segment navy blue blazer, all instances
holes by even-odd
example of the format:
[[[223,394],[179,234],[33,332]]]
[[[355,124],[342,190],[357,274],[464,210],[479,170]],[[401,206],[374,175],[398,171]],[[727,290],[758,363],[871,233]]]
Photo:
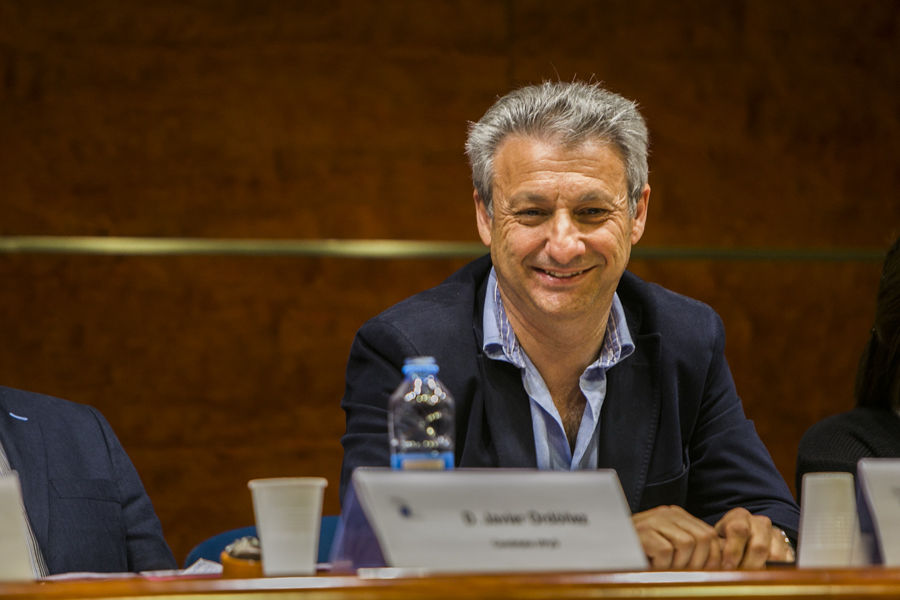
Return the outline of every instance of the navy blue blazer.
[[[607,394],[601,410],[598,467],[615,469],[631,509],[634,513],[661,505],[678,505],[712,525],[731,508],[744,507],[756,514],[765,514],[795,540],[800,512],[785,482],[743,410],[724,356],[724,329],[719,317],[709,306],[644,281],[626,271],[616,290],[623,304],[636,352],[607,372]],[[403,301],[365,323],[354,340],[348,361],[342,406],[347,416],[340,492],[343,499],[352,470],[360,466],[388,466],[387,408],[389,396],[402,380],[401,369],[405,356],[434,355],[440,368],[439,376],[456,400],[456,464],[461,467],[537,467],[529,401],[517,367],[482,355],[482,312],[491,259],[487,255],[467,265],[438,286]]]
[[[12,469],[18,472],[27,514],[50,574],[69,572],[133,572],[178,567],[163,537],[160,523],[135,469],[105,418],[94,408],[60,399],[0,386],[0,438]]]

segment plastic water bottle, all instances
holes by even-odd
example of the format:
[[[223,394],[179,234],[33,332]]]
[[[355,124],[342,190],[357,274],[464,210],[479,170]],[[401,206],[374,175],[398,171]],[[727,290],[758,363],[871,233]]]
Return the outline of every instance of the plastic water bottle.
[[[455,421],[455,406],[453,398],[437,377],[439,368],[432,356],[407,358],[402,369],[405,379],[391,396],[389,407],[389,430],[391,449],[391,467],[395,469],[432,469],[439,470],[452,469],[454,465]]]

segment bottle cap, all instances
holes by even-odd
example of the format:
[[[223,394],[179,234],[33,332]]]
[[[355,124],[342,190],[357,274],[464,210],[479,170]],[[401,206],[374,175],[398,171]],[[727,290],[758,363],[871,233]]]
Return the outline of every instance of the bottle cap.
[[[417,357],[410,357],[405,359],[402,369],[402,374],[407,375],[411,373],[436,374],[440,370],[433,356],[419,356]]]

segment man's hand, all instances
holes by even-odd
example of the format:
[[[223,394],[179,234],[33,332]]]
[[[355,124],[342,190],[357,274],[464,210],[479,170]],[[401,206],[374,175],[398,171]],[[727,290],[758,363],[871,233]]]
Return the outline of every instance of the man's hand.
[[[772,525],[770,519],[762,515],[754,515],[743,508],[735,508],[726,513],[715,526],[715,530],[722,539],[722,550],[721,565],[723,569],[762,569],[768,561],[793,562],[794,552],[782,531]]]
[[[678,569],[711,570],[721,568],[723,542],[714,528],[677,506],[660,506],[649,510],[634,514],[632,519],[645,553],[653,569]]]

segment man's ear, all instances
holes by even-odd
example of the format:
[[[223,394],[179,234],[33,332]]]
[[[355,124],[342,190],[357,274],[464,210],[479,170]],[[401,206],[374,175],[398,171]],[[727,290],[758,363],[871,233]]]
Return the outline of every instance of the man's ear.
[[[488,214],[486,205],[480,197],[477,190],[473,190],[473,195],[476,214],[476,220],[479,236],[484,244],[490,248],[492,236],[492,217]]]
[[[650,188],[649,184],[645,184],[637,204],[635,208],[635,212],[632,223],[631,244],[634,245],[641,239],[645,228],[647,217],[650,193]]]

